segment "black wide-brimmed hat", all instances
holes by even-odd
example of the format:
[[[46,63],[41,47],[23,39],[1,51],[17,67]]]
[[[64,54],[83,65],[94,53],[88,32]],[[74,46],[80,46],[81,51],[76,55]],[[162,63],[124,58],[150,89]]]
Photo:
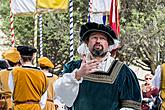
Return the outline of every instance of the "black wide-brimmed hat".
[[[86,41],[89,37],[92,32],[99,32],[103,33],[107,36],[109,44],[112,45],[114,44],[114,39],[117,39],[117,37],[115,33],[109,25],[99,24],[98,24],[94,22],[90,22],[86,23],[86,24],[81,26],[80,33],[81,42],[82,41]]]
[[[17,49],[20,53],[21,56],[33,56],[33,52],[34,53],[38,51],[34,48],[29,46],[18,46]]]

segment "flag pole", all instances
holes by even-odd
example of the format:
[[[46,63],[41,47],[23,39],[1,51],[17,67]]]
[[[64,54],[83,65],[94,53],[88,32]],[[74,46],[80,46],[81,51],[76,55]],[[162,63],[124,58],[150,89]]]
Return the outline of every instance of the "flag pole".
[[[40,14],[39,17],[39,25],[40,39],[40,57],[43,57],[43,38],[42,34],[43,36],[42,31],[42,14]]]
[[[37,48],[37,30],[38,18],[38,14],[39,13],[35,12],[34,17],[35,22],[34,23],[35,27],[34,25],[34,48],[38,49]],[[36,65],[37,61],[37,54],[35,54],[34,61],[35,62],[33,62],[36,67],[37,63]]]
[[[15,45],[15,40],[14,27],[14,16],[12,12],[12,1],[10,0],[10,26],[11,34],[12,42],[11,40],[12,46],[13,48]]]
[[[70,2],[69,7],[70,21],[70,61],[72,61],[74,57],[74,47],[73,42],[74,38],[73,33],[73,1],[71,0],[69,0],[69,4]]]

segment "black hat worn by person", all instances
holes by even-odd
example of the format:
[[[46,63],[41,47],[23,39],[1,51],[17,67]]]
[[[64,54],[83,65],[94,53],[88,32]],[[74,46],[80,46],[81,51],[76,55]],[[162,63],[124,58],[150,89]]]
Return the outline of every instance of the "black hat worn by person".
[[[99,32],[103,33],[107,36],[109,44],[112,45],[114,44],[114,39],[117,39],[117,37],[115,33],[110,26],[107,25],[107,26],[103,24],[98,24],[94,22],[90,22],[86,23],[86,24],[81,26],[80,33],[81,42],[82,41],[86,41],[89,37],[92,32]]]
[[[32,55],[38,51],[34,48],[29,46],[18,46],[17,49],[20,53],[21,56],[34,56]]]

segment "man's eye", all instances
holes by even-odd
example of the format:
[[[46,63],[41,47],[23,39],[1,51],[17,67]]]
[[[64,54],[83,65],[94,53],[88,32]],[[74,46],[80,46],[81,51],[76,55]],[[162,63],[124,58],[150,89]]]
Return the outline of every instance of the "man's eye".
[[[96,37],[92,37],[91,39],[96,39]]]
[[[105,40],[107,38],[101,38],[99,39]]]

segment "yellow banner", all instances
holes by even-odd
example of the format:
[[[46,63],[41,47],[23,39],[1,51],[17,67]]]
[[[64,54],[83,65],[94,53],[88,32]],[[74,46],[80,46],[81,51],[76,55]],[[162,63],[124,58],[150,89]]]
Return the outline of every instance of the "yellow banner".
[[[37,8],[49,9],[58,10],[67,10],[68,8],[68,2],[70,1],[66,0],[37,0]]]

